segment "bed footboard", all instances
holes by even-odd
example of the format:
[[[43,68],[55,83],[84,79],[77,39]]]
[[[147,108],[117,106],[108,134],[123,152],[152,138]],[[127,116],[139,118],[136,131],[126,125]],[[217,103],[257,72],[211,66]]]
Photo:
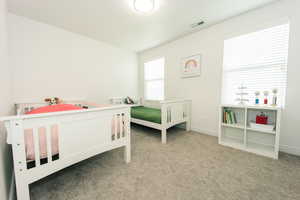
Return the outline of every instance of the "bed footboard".
[[[150,101],[146,100],[148,101],[143,101],[143,105],[147,107],[158,108],[162,109],[161,110],[161,122],[160,124],[147,121],[138,119],[132,119],[132,122],[156,129],[161,130],[161,140],[163,144],[167,144],[167,129],[173,126],[185,123],[185,127],[187,131],[190,131],[191,127],[191,100],[180,100],[156,101]]]
[[[161,133],[162,143],[165,144],[167,143],[167,129],[173,126],[183,123],[185,123],[185,127],[187,131],[190,131],[191,123],[191,119],[190,115],[191,109],[191,101],[189,100],[171,100],[169,101],[164,101],[160,102],[161,106],[161,110],[162,116],[161,115],[162,122]]]
[[[189,130],[190,130],[190,117],[191,101],[187,100],[174,100],[170,101],[163,101],[161,102],[162,118],[162,124],[164,124],[166,128],[169,128],[175,125],[186,122],[186,129]]]
[[[131,157],[130,148],[130,109],[126,106],[115,106],[107,108],[99,108],[84,110],[63,112],[31,115],[22,115],[14,117],[1,118],[0,120],[5,122],[10,139],[7,141],[12,145],[17,194],[19,200],[30,200],[29,189],[29,184],[71,165],[101,153],[117,148],[124,147],[125,162],[130,162]],[[31,130],[33,136],[34,152],[34,167],[28,168],[28,158],[26,152],[27,144],[25,140],[25,132]],[[46,136],[46,147],[47,151],[46,162],[41,162],[41,129]],[[53,150],[54,134],[58,135],[58,154],[54,160]]]

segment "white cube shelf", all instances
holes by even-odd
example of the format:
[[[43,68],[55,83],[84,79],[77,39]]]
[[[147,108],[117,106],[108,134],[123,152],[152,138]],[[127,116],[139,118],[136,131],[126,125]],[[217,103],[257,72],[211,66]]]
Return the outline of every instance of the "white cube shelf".
[[[270,157],[274,159],[278,159],[279,147],[280,130],[281,108],[272,106],[253,106],[231,105],[222,105],[220,108],[219,140],[219,144],[227,146],[249,152],[264,156]],[[260,112],[267,113],[268,117],[268,122],[274,125],[274,130],[268,130],[250,127],[250,123],[254,121],[257,114],[262,113]],[[236,123],[224,123],[224,109],[234,112],[236,119]]]

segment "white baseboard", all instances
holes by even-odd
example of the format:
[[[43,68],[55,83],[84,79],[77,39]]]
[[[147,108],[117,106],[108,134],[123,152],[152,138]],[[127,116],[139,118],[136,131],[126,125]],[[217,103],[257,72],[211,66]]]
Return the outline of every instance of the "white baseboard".
[[[286,145],[280,145],[280,151],[283,152],[294,155],[300,156],[300,149],[299,147],[295,147]]]
[[[14,173],[13,171],[10,187],[9,196],[9,200],[15,200],[16,199],[15,186],[15,180]]]
[[[212,136],[218,137],[218,135],[215,131],[207,130],[202,129],[197,127],[191,127],[191,130],[197,132],[207,135]]]

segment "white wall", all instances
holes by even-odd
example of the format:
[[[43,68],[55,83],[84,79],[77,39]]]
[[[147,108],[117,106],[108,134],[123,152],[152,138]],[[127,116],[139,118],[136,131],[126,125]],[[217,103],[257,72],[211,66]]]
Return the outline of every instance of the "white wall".
[[[9,32],[9,53],[11,65],[13,69],[13,96],[15,101],[34,100],[41,100],[46,97],[55,96],[70,99],[86,98],[88,100],[106,103],[110,97],[118,96],[137,96],[138,92],[138,71],[137,56],[135,52],[126,51],[98,41],[45,24],[30,20],[10,13],[8,18]]]
[[[236,17],[198,32],[165,45],[143,52],[139,54],[140,66],[140,84],[143,84],[143,63],[152,59],[164,56],[166,59],[166,84],[165,89],[167,98],[187,98],[192,99],[193,103],[192,116],[192,129],[206,134],[217,135],[218,125],[218,109],[221,97],[222,68],[223,56],[223,43],[225,39],[244,34],[275,25],[286,22],[290,19],[290,42],[288,74],[288,83],[286,105],[283,116],[281,142],[281,150],[291,153],[300,155],[300,137],[298,124],[300,123],[300,89],[299,85],[300,63],[300,59],[299,55],[300,49],[300,15],[298,9],[300,6],[300,0],[282,0],[267,6]],[[180,61],[182,57],[193,55],[199,53],[203,55],[203,62],[202,75],[196,78],[180,79]],[[143,90],[141,86],[140,92],[143,94]]]
[[[12,108],[11,99],[11,72],[7,60],[7,39],[6,16],[6,4],[5,0],[0,0],[0,89],[0,117],[9,114]],[[7,200],[8,198],[10,184],[12,175],[11,166],[10,152],[9,147],[6,143],[6,134],[4,129],[4,125],[0,122],[0,200]]]

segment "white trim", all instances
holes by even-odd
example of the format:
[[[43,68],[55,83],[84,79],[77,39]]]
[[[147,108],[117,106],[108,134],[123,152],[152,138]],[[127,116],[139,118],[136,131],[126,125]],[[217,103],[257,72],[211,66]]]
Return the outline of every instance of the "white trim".
[[[284,145],[280,145],[280,151],[286,153],[294,155],[300,156],[300,149],[299,147]]]
[[[12,175],[10,187],[9,196],[8,200],[15,200],[16,199],[15,186],[15,180],[14,171],[13,169]]]
[[[194,127],[192,126],[191,130],[201,134],[203,134],[211,136],[218,137],[218,133],[215,131],[210,130],[202,129],[198,127]]]

